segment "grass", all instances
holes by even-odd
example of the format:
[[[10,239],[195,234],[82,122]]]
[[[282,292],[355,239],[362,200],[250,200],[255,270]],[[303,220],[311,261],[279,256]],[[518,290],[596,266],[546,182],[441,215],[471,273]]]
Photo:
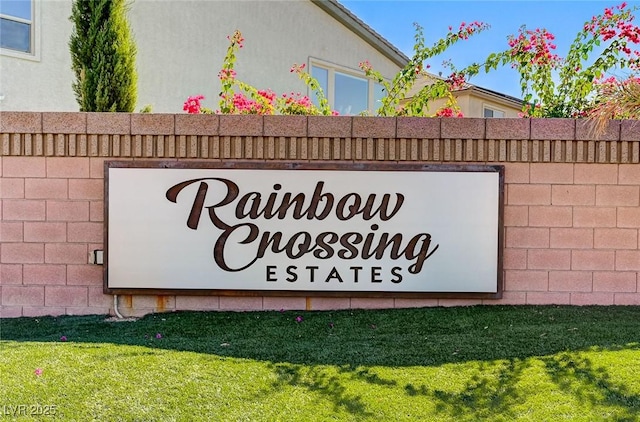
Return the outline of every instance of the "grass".
[[[6,319],[0,321],[0,417],[42,421],[43,416],[23,416],[46,405],[55,405],[54,419],[84,421],[94,420],[161,421],[332,421],[336,420],[425,421],[557,421],[640,421],[640,307],[588,307],[482,306],[478,307],[366,311],[213,313],[184,312],[151,315],[133,322],[107,322],[104,316]],[[27,411],[15,411],[17,405],[27,405]]]

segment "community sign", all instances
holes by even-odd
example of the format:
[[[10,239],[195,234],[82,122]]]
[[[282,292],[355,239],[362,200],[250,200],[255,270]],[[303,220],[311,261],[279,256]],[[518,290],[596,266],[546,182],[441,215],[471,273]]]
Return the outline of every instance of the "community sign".
[[[358,165],[340,164],[225,162],[154,162],[106,161],[105,166],[105,291],[112,293],[137,291],[246,292],[265,294],[322,295],[436,295],[476,297],[499,297],[501,292],[501,271],[503,166],[432,166],[385,164]]]

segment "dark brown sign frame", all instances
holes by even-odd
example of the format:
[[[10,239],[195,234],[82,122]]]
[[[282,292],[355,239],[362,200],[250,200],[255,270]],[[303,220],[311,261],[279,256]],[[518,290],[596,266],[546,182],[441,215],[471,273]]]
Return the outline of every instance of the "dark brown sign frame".
[[[504,236],[504,165],[458,164],[432,164],[372,162],[338,162],[256,161],[233,160],[217,161],[137,161],[108,160],[104,162],[104,245],[103,288],[104,294],[131,295],[184,295],[245,296],[341,297],[404,298],[471,299],[502,299],[504,273],[503,268]],[[320,291],[298,290],[245,290],[223,289],[160,289],[138,288],[110,288],[108,284],[109,258],[108,232],[109,222],[109,168],[225,169],[282,170],[368,171],[423,172],[491,172],[499,174],[498,213],[497,289],[496,293],[476,292],[395,292],[370,291]]]

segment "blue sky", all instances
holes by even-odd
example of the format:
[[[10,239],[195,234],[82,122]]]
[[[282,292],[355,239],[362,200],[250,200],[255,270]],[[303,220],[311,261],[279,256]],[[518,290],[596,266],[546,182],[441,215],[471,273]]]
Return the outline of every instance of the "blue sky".
[[[589,1],[515,0],[489,1],[433,0],[429,1],[419,0],[408,1],[398,0],[338,0],[342,4],[408,56],[412,57],[415,31],[412,23],[416,22],[423,27],[427,45],[431,45],[446,34],[449,26],[458,27],[461,22],[481,21],[490,24],[490,29],[456,45],[447,51],[443,56],[430,60],[431,71],[435,73],[443,69],[441,65],[444,59],[450,59],[459,69],[474,62],[482,62],[490,53],[501,51],[507,48],[507,35],[516,33],[521,25],[526,25],[528,29],[546,28],[556,36],[557,52],[562,57],[585,22],[595,15],[602,13],[606,7],[618,5],[623,2],[593,0]],[[479,75],[471,80],[471,83],[517,97],[521,97],[518,73],[508,67],[498,71]],[[640,7],[640,1],[627,1],[630,7]]]

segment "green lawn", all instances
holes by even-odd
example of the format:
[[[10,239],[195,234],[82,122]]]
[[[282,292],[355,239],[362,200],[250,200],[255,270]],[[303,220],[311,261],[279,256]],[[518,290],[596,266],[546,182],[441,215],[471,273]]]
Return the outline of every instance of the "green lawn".
[[[640,307],[589,307],[489,306],[483,307],[366,311],[217,313],[211,312],[188,312],[151,315],[137,321],[109,322],[104,316],[0,319],[0,420],[41,420],[222,421],[305,421],[350,420],[411,421],[559,421],[640,421]],[[55,416],[24,417],[25,413],[42,411],[48,406],[55,406]]]

